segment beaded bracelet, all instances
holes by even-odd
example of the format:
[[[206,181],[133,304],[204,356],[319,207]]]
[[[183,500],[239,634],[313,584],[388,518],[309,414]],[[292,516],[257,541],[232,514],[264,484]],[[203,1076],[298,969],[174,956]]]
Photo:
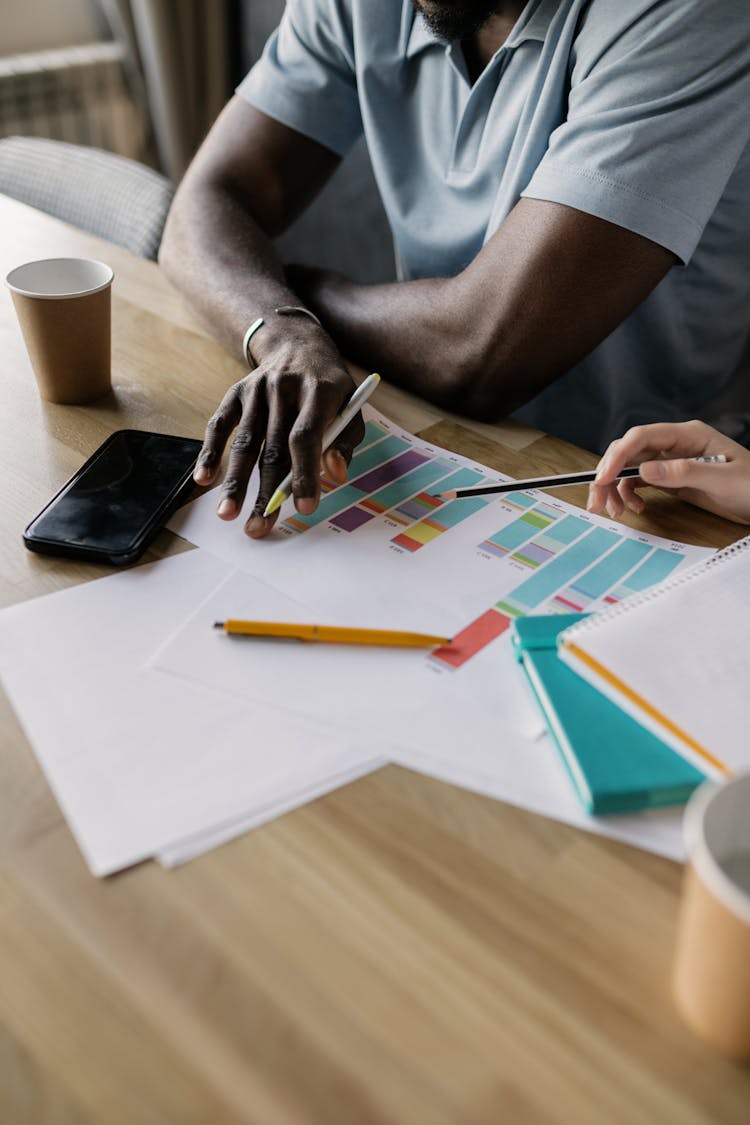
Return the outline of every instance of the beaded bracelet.
[[[254,335],[266,322],[264,316],[259,316],[248,328],[243,339],[243,352],[251,371],[258,366],[249,349],[250,342]],[[302,306],[279,306],[272,311],[279,315],[303,315],[314,321],[318,326],[322,327],[321,321],[312,311]]]

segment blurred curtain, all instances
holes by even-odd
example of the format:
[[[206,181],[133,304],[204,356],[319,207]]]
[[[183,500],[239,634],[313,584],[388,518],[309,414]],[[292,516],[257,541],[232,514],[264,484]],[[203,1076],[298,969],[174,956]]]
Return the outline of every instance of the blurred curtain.
[[[175,183],[181,178],[192,156],[229,96],[235,79],[231,45],[236,36],[236,0],[96,0],[114,37],[127,43],[133,63],[133,78],[148,106],[157,157],[162,170]]]

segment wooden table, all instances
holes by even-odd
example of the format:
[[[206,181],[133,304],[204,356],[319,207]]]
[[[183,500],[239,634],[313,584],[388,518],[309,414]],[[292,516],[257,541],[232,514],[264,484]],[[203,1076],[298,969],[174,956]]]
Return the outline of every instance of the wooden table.
[[[171,872],[151,862],[104,881],[90,876],[6,698],[0,701],[0,1113],[2,1125],[222,1125],[230,1123],[352,1125],[667,1123],[714,1125],[750,1121],[750,1071],[713,1055],[682,1028],[670,1002],[669,971],[681,871],[674,863],[391,766]],[[102,257],[114,266],[113,397],[87,409],[40,402],[7,291],[0,296],[2,521],[0,594],[4,605],[102,575],[106,569],[34,556],[21,546],[22,526],[112,429],[129,426],[201,435],[204,421],[241,368],[201,331],[155,266],[0,196],[1,273],[29,258],[74,254]],[[378,406],[410,430],[516,476],[588,468],[595,458],[558,440],[513,425],[475,426],[384,387]],[[696,543],[721,547],[739,537],[740,528],[665,498],[636,527]],[[164,531],[148,557],[172,553],[186,546]],[[565,495],[583,503],[584,489]]]

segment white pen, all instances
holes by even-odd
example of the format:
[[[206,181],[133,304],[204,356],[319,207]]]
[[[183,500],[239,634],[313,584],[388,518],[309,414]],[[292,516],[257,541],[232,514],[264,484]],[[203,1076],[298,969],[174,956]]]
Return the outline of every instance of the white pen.
[[[322,444],[323,451],[329,448],[335,439],[348,424],[373,393],[380,381],[380,374],[372,373],[365,379],[355,391],[341,412],[333,421],[324,433]],[[292,473],[290,472],[276,489],[268,503],[263,514],[265,518],[274,513],[290,495],[292,484]]]

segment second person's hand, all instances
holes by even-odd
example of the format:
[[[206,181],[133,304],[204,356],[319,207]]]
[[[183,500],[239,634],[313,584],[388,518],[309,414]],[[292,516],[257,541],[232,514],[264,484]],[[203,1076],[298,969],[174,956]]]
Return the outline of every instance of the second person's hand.
[[[590,487],[587,508],[594,512],[606,511],[615,519],[627,508],[639,515],[644,510],[645,502],[635,489],[646,484],[671,491],[680,498],[734,522],[750,523],[750,451],[700,420],[681,423],[659,423],[633,427],[621,438],[611,443],[599,463],[596,480]],[[616,481],[619,470],[630,465],[640,465],[640,477]],[[721,455],[727,459],[725,464],[706,464],[693,459]]]
[[[360,414],[353,419],[324,454],[321,448],[324,432],[356,387],[331,339],[315,325],[293,323],[280,334],[263,341],[257,351],[260,362],[257,368],[231,387],[207,425],[204,442],[194,474],[196,484],[211,485],[218,475],[223,452],[233,430],[229,461],[219,496],[217,513],[222,519],[233,520],[241,511],[252,471],[258,463],[260,482],[252,512],[244,527],[247,534],[255,539],[268,535],[279,513],[264,518],[263,513],[276,488],[291,469],[294,503],[301,515],[313,513],[319,502],[321,465],[337,484],[344,483],[354,448],[362,438],[365,428]]]

